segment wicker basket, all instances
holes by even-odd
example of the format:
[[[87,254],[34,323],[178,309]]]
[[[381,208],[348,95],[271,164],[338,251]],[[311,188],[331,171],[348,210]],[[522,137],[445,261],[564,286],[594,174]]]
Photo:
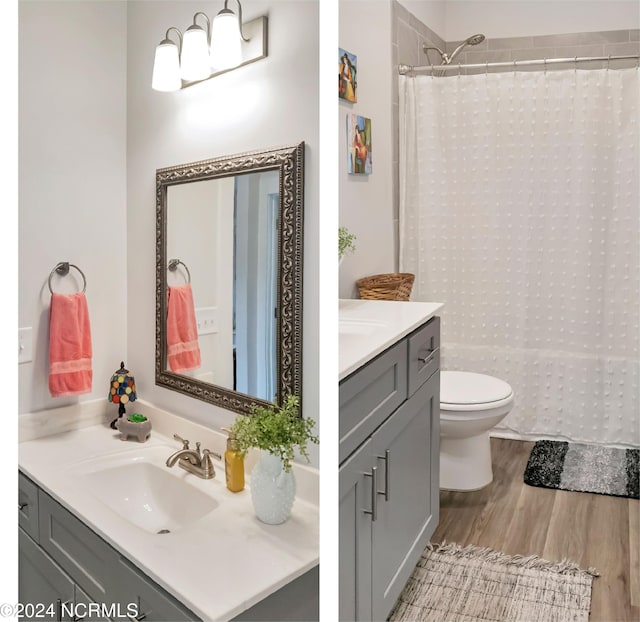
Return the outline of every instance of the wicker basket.
[[[376,300],[409,301],[415,275],[410,273],[390,273],[374,275],[362,278],[356,281],[361,299]]]

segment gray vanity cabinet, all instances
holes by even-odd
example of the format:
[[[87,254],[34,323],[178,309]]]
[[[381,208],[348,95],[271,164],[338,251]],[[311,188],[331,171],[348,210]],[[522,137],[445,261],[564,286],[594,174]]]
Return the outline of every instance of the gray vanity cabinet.
[[[104,605],[101,611],[106,617],[101,619],[95,611],[85,620],[143,620],[147,622],[188,622],[200,620],[196,615],[95,533],[91,529],[23,474],[19,472],[19,603],[52,603],[55,616],[45,615],[45,619],[81,622],[60,614],[62,604]],[[317,621],[319,608],[318,586],[319,570],[317,566],[237,616],[234,620],[287,621]],[[81,606],[79,612],[90,611]]]
[[[40,491],[38,498],[39,528],[39,544],[49,556],[59,564],[91,598],[95,603],[109,603],[113,590],[113,577],[112,570],[118,555],[114,549],[100,538],[81,521],[64,508],[46,493]]]
[[[21,473],[19,473],[18,494],[19,526],[29,535],[37,540],[39,527],[38,520],[38,487]]]
[[[136,604],[138,612],[136,620],[153,620],[159,622],[186,622],[196,619],[194,615],[158,586],[152,582],[139,570],[123,557],[119,556],[118,564],[115,570],[118,579],[117,602],[121,604],[121,608],[124,612],[129,604]]]
[[[138,606],[138,619],[150,622],[181,621],[195,621],[199,619],[164,590],[139,571],[81,521],[21,473],[19,475],[19,602],[23,604],[52,604],[55,616],[46,615],[47,620],[72,620],[68,615],[61,615],[61,604],[65,603],[70,611],[89,611],[84,606],[105,605],[100,612],[93,611],[86,619],[98,620],[121,619],[130,613],[126,605],[133,604]]]
[[[37,615],[44,619],[62,620],[60,613],[62,603],[73,603],[75,594],[75,583],[26,533],[23,529],[19,527],[19,565],[18,578],[19,602],[26,606],[24,619],[37,619]],[[33,616],[27,607],[38,606],[41,604],[47,608],[41,612],[33,610]],[[53,618],[47,610],[50,604],[54,607],[55,612]]]
[[[372,620],[372,579],[370,571],[372,556],[372,519],[370,513],[375,504],[372,498],[372,487],[371,474],[372,464],[378,461],[372,460],[370,439],[341,466],[339,474],[340,497],[339,502],[339,605],[340,621]]]
[[[386,620],[438,523],[439,513],[439,317],[431,320],[345,379],[340,385],[341,421],[344,410],[358,426],[354,414],[361,405],[366,432],[358,436],[358,431],[344,430],[341,436],[352,446],[357,438],[359,445],[340,464],[339,547],[340,577],[339,607],[341,620]],[[370,431],[370,421],[375,418],[380,422]],[[402,397],[397,407],[398,395]]]
[[[439,459],[439,372],[435,372],[425,384],[391,416],[372,437],[371,453],[377,457],[381,472],[379,485],[378,502],[377,520],[372,523],[372,556],[371,567],[373,591],[373,620],[384,619],[393,607],[437,525],[439,514],[439,475],[432,458],[434,454]]]
[[[26,606],[21,620],[54,620],[62,622],[80,622],[83,612],[89,610],[90,604],[94,602],[54,560],[26,534],[23,529],[19,527],[19,565],[18,578],[19,602]],[[109,620],[94,614],[89,618],[98,622]],[[38,609],[41,604],[43,609]]]

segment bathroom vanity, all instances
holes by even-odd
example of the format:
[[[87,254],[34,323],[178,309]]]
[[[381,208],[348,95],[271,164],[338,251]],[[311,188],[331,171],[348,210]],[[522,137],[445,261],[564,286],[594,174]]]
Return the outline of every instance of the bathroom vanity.
[[[219,453],[224,448],[225,436],[152,407],[144,407],[155,427],[148,442],[119,441],[119,435],[108,427],[108,415],[101,423],[79,427],[77,421],[68,420],[72,429],[19,443],[19,602],[51,606],[46,619],[71,620],[67,613],[76,605],[102,604],[103,619],[176,621],[205,620],[318,620],[318,545],[317,470],[294,464],[298,489],[291,519],[282,525],[273,526],[262,523],[254,516],[249,489],[234,494],[225,487],[224,465],[215,460],[216,478],[204,481],[178,467],[168,468],[164,461],[181,446],[169,436],[172,431]],[[45,427],[57,418],[45,417]]]
[[[381,301],[341,300],[340,305],[339,445],[340,615],[341,620],[383,620],[387,618],[437,525],[439,516],[439,363],[440,323],[436,314],[443,304]]]

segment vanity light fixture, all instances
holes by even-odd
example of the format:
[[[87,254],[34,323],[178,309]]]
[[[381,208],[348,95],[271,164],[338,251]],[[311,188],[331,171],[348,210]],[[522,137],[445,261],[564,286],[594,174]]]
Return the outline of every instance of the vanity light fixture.
[[[180,71],[182,79],[188,81],[199,81],[208,78],[211,73],[210,51],[211,31],[211,23],[207,15],[202,12],[197,12],[193,18],[193,24],[184,32],[182,51],[180,61]],[[206,31],[196,23],[198,16],[203,16],[206,21]]]
[[[170,27],[167,31],[165,37],[156,48],[155,55],[152,79],[152,87],[154,90],[167,92],[178,90],[182,87],[180,72],[180,56],[182,45],[182,34],[176,27]],[[178,36],[179,44],[177,44],[168,37],[171,30],[175,30]]]
[[[152,82],[152,89],[160,91],[175,91],[263,58],[267,57],[267,17],[263,16],[243,24],[242,19],[242,8],[239,0],[237,16],[228,6],[229,0],[224,0],[224,7],[216,16],[212,22],[204,12],[194,13],[192,25],[187,28],[183,36],[179,29],[173,26],[168,29],[165,37],[156,48]],[[178,35],[179,45],[169,38],[169,34],[174,29]],[[198,17],[204,18],[206,28],[198,24]]]
[[[242,32],[242,8],[238,0],[238,16],[228,8],[228,0],[225,0],[224,7],[214,19],[212,27],[212,38],[210,47],[211,67],[215,71],[230,69],[239,65],[242,61],[242,41],[248,42]]]

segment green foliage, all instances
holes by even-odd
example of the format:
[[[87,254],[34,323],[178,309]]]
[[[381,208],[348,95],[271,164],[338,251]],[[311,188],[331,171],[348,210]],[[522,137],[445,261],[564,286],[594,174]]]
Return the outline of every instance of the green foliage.
[[[250,416],[238,416],[231,428],[237,439],[239,449],[244,455],[252,447],[267,451],[281,459],[285,471],[290,471],[292,461],[294,457],[294,449],[298,446],[299,453],[309,461],[307,442],[318,444],[319,440],[312,432],[315,423],[312,419],[299,416],[299,401],[297,396],[288,395],[282,408],[275,404],[269,407],[252,405]]]
[[[339,227],[339,260],[348,252],[354,252],[356,248],[354,244],[356,237],[355,235],[350,233],[346,227]]]
[[[129,416],[128,419],[131,422],[138,423],[143,422],[147,420],[147,417],[143,415],[138,413],[134,413]]]

